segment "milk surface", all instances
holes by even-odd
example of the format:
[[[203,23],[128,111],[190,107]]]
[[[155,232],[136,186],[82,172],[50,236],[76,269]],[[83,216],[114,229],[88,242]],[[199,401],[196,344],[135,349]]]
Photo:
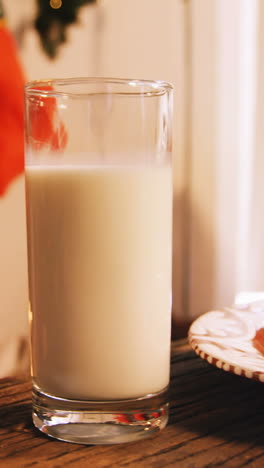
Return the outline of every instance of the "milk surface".
[[[153,167],[147,166],[123,167],[51,166],[32,165],[26,168],[30,300],[32,316],[32,365],[35,382],[44,391],[59,397],[98,400],[135,398],[160,391],[169,384],[169,372],[171,307],[171,267],[172,193],[171,172],[168,166]]]

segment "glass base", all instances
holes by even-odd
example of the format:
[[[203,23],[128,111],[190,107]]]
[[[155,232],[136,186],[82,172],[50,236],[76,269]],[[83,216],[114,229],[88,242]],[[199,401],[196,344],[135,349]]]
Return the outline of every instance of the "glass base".
[[[57,398],[44,393],[39,389],[33,386],[33,423],[38,429],[47,435],[64,441],[82,444],[91,444],[95,445],[108,444],[114,444],[132,442],[149,437],[163,429],[166,425],[168,420],[169,406],[167,399],[167,389],[158,394],[150,395],[146,397],[133,400],[127,400],[103,402],[90,402]]]

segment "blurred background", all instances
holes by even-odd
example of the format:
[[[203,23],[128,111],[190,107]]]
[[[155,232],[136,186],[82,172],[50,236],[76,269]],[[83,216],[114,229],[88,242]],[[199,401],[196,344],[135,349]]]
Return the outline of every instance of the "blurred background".
[[[195,317],[211,309],[232,304],[236,294],[242,291],[264,291],[264,221],[263,217],[264,143],[263,93],[264,51],[263,47],[264,21],[264,4],[262,0],[121,0],[73,1],[2,0],[6,23],[16,42],[17,52],[26,80],[80,76],[98,76],[158,79],[170,81],[175,86],[174,111],[174,220],[173,297],[173,336],[186,334],[187,327]],[[0,263],[1,325],[0,354],[3,373],[12,371],[16,357],[26,346],[21,336],[27,336],[27,293],[26,246],[23,174],[12,179],[0,199]],[[72,6],[70,16],[66,6]]]

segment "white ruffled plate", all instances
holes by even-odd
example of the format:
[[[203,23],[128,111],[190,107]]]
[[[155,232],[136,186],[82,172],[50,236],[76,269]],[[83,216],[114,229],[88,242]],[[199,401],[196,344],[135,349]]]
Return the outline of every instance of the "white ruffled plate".
[[[196,319],[192,324],[189,330],[188,337],[190,344],[196,353],[201,357],[217,367],[229,372],[252,379],[264,382],[264,357],[254,346],[252,341],[258,329],[264,327],[264,301],[260,301],[247,305],[234,306],[208,312]]]

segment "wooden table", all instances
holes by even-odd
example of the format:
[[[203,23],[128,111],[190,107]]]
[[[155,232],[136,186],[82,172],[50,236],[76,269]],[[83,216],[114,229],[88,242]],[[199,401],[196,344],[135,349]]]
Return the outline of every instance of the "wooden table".
[[[195,355],[185,340],[173,342],[172,349],[171,411],[170,423],[165,430],[149,439],[135,443],[111,446],[85,446],[56,441],[48,438],[35,429],[31,424],[30,391],[30,381],[23,379],[7,379],[0,381],[0,467],[6,468],[11,467],[79,467],[105,468],[120,467],[132,468],[143,467],[165,468],[163,467],[205,468],[222,466],[230,468],[235,467],[249,467],[260,468],[264,466],[264,384],[229,374],[210,365]]]

